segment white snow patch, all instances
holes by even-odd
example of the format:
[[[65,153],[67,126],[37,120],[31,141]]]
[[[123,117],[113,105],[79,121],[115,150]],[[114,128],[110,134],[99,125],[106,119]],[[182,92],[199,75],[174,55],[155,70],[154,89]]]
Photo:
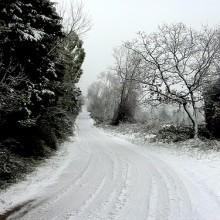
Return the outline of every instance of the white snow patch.
[[[42,38],[45,34],[46,33],[40,30],[32,29],[32,32],[36,41],[43,39]]]
[[[44,31],[43,33],[43,31],[32,28],[28,28],[30,29],[25,31],[19,30],[17,31],[22,35],[23,39],[33,41],[38,41],[42,39],[44,37],[45,33]]]
[[[42,92],[42,94],[47,94],[53,96],[56,94],[52,91],[47,89],[43,89]]]

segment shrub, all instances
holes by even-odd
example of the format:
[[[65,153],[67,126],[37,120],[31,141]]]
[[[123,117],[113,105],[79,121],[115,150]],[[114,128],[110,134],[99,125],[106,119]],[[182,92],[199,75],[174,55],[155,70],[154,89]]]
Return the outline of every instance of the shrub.
[[[193,138],[193,129],[192,127],[184,126],[177,126],[171,125],[169,126],[165,126],[161,129],[158,132],[156,138],[158,140],[162,140],[162,141],[170,143],[171,142],[175,142],[184,141]],[[205,126],[201,125],[200,127],[199,125],[199,138],[203,139],[207,139],[211,138],[210,132],[207,130]]]

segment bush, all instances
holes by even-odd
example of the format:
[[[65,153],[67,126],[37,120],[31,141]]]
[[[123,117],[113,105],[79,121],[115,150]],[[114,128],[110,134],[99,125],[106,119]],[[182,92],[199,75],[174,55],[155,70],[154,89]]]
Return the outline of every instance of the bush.
[[[3,147],[2,143],[0,146],[0,189],[3,189],[13,183],[17,182],[18,179],[24,178],[24,174],[33,170],[36,165],[40,163],[42,158],[41,157],[35,158],[37,157],[23,157],[19,155],[15,154],[14,154],[7,149]]]
[[[161,129],[158,132],[156,138],[158,140],[162,140],[162,141],[170,143],[171,142],[177,142],[184,141],[190,139],[192,139],[194,136],[193,128],[192,127],[184,126],[180,126],[168,125],[170,126],[165,126]],[[202,125],[200,126],[199,127],[199,138],[204,139],[209,139],[212,137],[210,133],[206,128],[206,127]]]

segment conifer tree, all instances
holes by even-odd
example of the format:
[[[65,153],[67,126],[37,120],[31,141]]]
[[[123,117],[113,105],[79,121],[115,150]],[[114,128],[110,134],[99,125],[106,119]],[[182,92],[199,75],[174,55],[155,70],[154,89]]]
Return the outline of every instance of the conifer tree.
[[[62,78],[58,73],[56,65],[56,57],[58,51],[53,49],[57,41],[65,37],[62,30],[61,19],[57,13],[53,3],[48,0],[9,0],[0,2],[0,21],[1,25],[0,30],[0,94],[1,100],[0,113],[0,117],[5,119],[0,122],[0,128],[3,132],[1,138],[6,139],[10,136],[22,143],[23,146],[29,146],[29,149],[44,145],[35,142],[34,139],[38,142],[40,138],[46,139],[47,145],[55,145],[55,141],[48,141],[52,136],[52,127],[48,126],[44,129],[42,119],[50,107],[56,106],[57,97],[58,95],[54,84]],[[54,53],[49,53],[52,49]]]

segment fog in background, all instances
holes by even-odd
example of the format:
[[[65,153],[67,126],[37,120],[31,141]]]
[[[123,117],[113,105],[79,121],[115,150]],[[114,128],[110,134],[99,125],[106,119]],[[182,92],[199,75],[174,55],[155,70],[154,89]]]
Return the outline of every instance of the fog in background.
[[[220,0],[109,0],[83,0],[85,8],[85,11],[91,19],[92,25],[92,29],[83,37],[84,43],[84,47],[86,51],[86,59],[83,67],[84,73],[79,85],[86,95],[88,86],[94,81],[99,73],[103,71],[111,65],[113,61],[112,56],[112,50],[123,42],[131,39],[135,37],[138,31],[144,31],[148,33],[155,31],[160,24],[168,23],[166,24],[181,22],[194,28],[198,28],[204,25],[214,26],[220,24],[220,17],[219,13],[220,7]],[[58,7],[62,8],[66,7],[68,12],[68,10],[71,0],[55,0],[59,3]]]

